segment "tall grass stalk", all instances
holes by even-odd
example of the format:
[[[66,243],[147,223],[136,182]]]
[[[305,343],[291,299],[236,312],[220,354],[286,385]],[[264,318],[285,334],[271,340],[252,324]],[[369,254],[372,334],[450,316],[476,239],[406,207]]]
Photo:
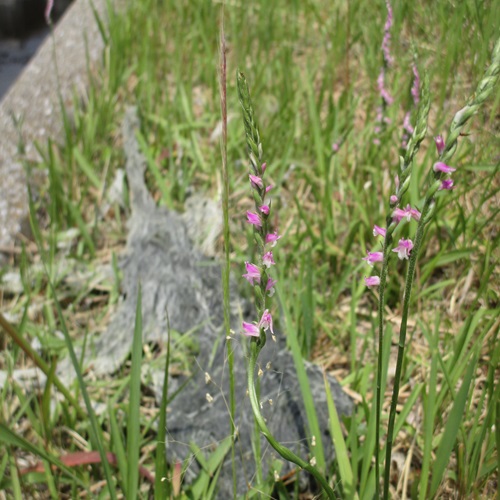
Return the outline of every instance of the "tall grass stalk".
[[[434,176],[434,180],[427,191],[417,228],[414,245],[410,257],[407,271],[400,331],[395,377],[389,416],[383,490],[383,498],[387,500],[389,493],[390,473],[392,448],[394,436],[394,425],[403,365],[410,302],[417,259],[423,240],[425,226],[431,221],[436,202],[435,195],[442,185],[441,175],[438,171]],[[483,78],[479,83],[475,92],[471,97],[467,105],[455,114],[451,124],[449,133],[444,150],[440,154],[438,160],[444,163],[449,161],[457,149],[458,139],[461,131],[467,122],[477,111],[492,92],[496,85],[500,71],[500,38],[495,45],[492,56],[492,61]],[[419,119],[414,134],[418,132]],[[401,183],[405,177],[401,176]],[[433,477],[433,486],[436,481]]]
[[[226,341],[230,389],[229,397],[230,401],[229,407],[230,411],[232,473],[234,497],[237,495],[237,478],[235,456],[235,441],[236,437],[235,416],[236,409],[235,404],[234,356],[231,339],[230,322],[230,239],[229,216],[229,180],[227,164],[227,84],[226,45],[224,29],[224,6],[221,10],[219,48],[220,48],[219,71],[220,100],[222,131],[220,143],[222,166],[222,197],[223,219],[224,253],[224,264],[222,274],[224,326]]]

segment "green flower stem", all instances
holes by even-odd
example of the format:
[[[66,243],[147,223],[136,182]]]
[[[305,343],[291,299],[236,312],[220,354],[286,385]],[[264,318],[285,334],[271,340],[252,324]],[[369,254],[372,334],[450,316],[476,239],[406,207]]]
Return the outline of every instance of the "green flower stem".
[[[392,221],[393,206],[386,220],[387,228],[384,240],[382,268],[380,277],[378,311],[378,342],[377,365],[376,400],[375,460],[376,490],[375,496],[379,499],[380,462],[379,464],[382,389],[381,385],[383,365],[382,363],[384,331],[385,288],[386,288],[388,264],[393,240],[393,234],[398,224]],[[400,157],[400,184],[396,194],[400,200],[408,189],[413,167],[413,160],[427,132],[427,120],[430,108],[429,80],[426,74],[422,88],[420,105],[418,109],[414,131],[408,142],[405,158]]]
[[[390,255],[389,251],[392,241],[392,233],[396,225],[392,225],[387,228],[386,237],[384,238],[383,257],[383,262],[381,272],[379,289],[378,314],[378,345],[376,395],[376,409],[375,464],[376,481],[375,496],[378,500],[379,496],[379,490],[380,466],[379,462],[380,446],[380,430],[382,387],[381,389],[382,373],[382,352],[384,328],[384,318],[385,292],[387,277],[388,262]]]
[[[433,182],[427,192],[417,228],[414,245],[410,258],[407,272],[402,316],[398,346],[398,352],[394,384],[389,417],[384,477],[383,498],[388,499],[390,476],[391,459],[396,410],[398,400],[405,346],[410,301],[417,259],[423,239],[425,225],[430,221],[434,206],[434,197],[441,185],[440,175],[436,174]],[[461,131],[469,119],[473,116],[495,88],[500,72],[500,38],[495,45],[492,56],[492,62],[486,71],[484,77],[479,83],[475,93],[471,97],[467,105],[455,114],[451,126],[445,149],[440,157],[441,161],[446,162],[452,157],[457,148],[457,141]]]
[[[414,245],[410,258],[407,272],[403,304],[403,309],[398,346],[398,352],[393,391],[390,410],[388,427],[384,476],[383,487],[383,498],[388,500],[388,493],[390,481],[390,475],[392,448],[394,436],[394,430],[397,401],[398,403],[400,385],[406,338],[407,326],[409,307],[414,275],[418,254],[423,238],[425,222],[425,216],[429,211],[430,204],[426,203],[422,212],[422,216],[418,224]]]
[[[296,464],[313,475],[323,488],[329,499],[335,498],[334,492],[323,475],[313,466],[276,441],[269,430],[261,413],[254,378],[258,355],[266,343],[266,332],[261,327],[259,338],[254,337],[250,338],[250,357],[248,365],[248,391],[256,425],[272,447],[285,459]],[[242,72],[238,71],[237,76],[238,93],[243,115],[248,153],[253,173],[259,177],[263,177],[263,150],[246,79]],[[268,276],[264,266],[262,266],[260,283],[254,287],[258,315],[256,317],[261,318],[266,308],[267,302],[266,284]],[[262,217],[262,227],[254,227],[254,236],[259,255],[263,257],[265,250],[265,238],[269,231],[268,217]],[[262,187],[254,187],[253,192],[257,214],[264,201],[266,194],[266,184],[262,178]],[[256,447],[257,454],[260,447]],[[260,456],[255,458],[260,461]]]
[[[297,465],[312,474],[316,480],[320,483],[324,491],[329,499],[334,499],[335,495],[333,490],[328,483],[325,478],[316,468],[276,441],[268,428],[264,418],[261,413],[260,406],[255,387],[254,377],[258,356],[262,348],[261,339],[252,338],[250,344],[250,355],[248,367],[248,389],[250,401],[255,420],[261,432],[273,448],[285,459]]]

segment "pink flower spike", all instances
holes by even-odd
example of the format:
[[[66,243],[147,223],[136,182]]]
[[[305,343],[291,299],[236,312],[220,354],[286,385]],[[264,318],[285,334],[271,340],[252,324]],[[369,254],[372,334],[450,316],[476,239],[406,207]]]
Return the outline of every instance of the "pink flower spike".
[[[365,283],[367,287],[372,287],[381,285],[380,284],[380,277],[378,276],[371,276],[367,278],[365,276]]]
[[[387,0],[386,5],[388,11],[387,14],[386,22],[384,26],[384,35],[382,44],[382,48],[384,59],[387,65],[391,66],[393,62],[393,58],[390,52],[390,43],[391,37],[390,30],[392,26],[393,22],[393,14],[391,5],[389,1]]]
[[[436,146],[438,154],[441,155],[445,148],[445,143],[443,138],[441,135],[437,135],[434,139]]]
[[[243,275],[242,276],[252,285],[256,284],[255,283],[255,282],[260,283],[261,276],[261,272],[259,268],[255,265],[251,263],[247,262],[245,262],[246,269],[247,273]]]
[[[452,179],[447,179],[443,180],[439,190],[449,190],[453,189],[453,185],[454,183]]]
[[[375,236],[380,236],[385,237],[386,235],[386,229],[378,226],[376,225],[374,225],[373,234]]]
[[[263,214],[268,215],[269,215],[270,209],[268,205],[262,205],[260,208],[260,210]]]
[[[279,239],[282,237],[280,236],[279,236],[277,231],[273,232],[275,233],[270,233],[266,235],[265,239],[265,243],[267,244],[271,243],[271,247],[274,247]]]
[[[263,314],[261,319],[259,323],[259,326],[265,330],[263,331],[267,331],[269,328],[271,332],[273,334],[274,334],[273,327],[272,317],[268,310],[266,309]]]
[[[268,268],[270,268],[270,266],[275,264],[272,253],[271,251],[267,252],[263,255],[263,264]]]
[[[265,190],[266,195],[271,189],[273,189],[273,186],[272,185],[268,185]]]
[[[402,260],[405,259],[409,259],[410,253],[413,247],[413,243],[410,239],[404,240],[406,239],[400,239],[397,247],[392,250],[393,252],[397,252],[398,254],[398,258]]]
[[[456,171],[456,169],[448,166],[444,163],[442,162],[438,162],[434,164],[433,168],[434,172],[435,172],[451,173]]]
[[[273,280],[272,278],[268,278],[268,281],[265,290],[268,294],[270,297],[274,295],[275,291],[274,286],[277,282],[277,280]]]
[[[260,335],[260,326],[252,323],[242,322],[243,332],[244,335],[249,336],[259,337]]]
[[[253,188],[255,188],[257,187],[261,189],[263,188],[263,182],[261,178],[257,176],[250,174],[249,173],[249,178],[251,182]]]
[[[381,262],[383,259],[383,253],[381,252],[368,252],[366,257],[361,260],[366,260],[368,264],[373,267],[374,263],[377,262]]]
[[[256,214],[249,211],[247,211],[247,221],[251,224],[257,227],[262,227],[262,222],[259,216]]]

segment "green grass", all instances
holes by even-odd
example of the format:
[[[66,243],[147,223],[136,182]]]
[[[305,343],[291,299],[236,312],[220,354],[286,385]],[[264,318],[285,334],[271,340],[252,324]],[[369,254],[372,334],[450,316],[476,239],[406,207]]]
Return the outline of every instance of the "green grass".
[[[376,488],[372,471],[374,417],[370,410],[374,389],[377,300],[363,288],[363,276],[371,273],[359,260],[373,248],[372,224],[381,225],[399,161],[403,115],[412,108],[411,93],[413,51],[421,73],[429,76],[432,100],[428,133],[416,158],[408,202],[421,204],[427,175],[436,157],[432,136],[445,133],[455,112],[465,104],[488,64],[499,29],[499,2],[395,2],[391,45],[396,64],[387,71],[387,85],[396,101],[385,111],[391,121],[373,144],[376,109],[380,102],[376,81],[381,65],[381,44],[386,13],[385,3],[279,0],[268,2],[261,0],[249,3],[228,2],[224,10],[228,54],[227,104],[229,117],[227,149],[232,272],[238,277],[255,248],[243,214],[253,203],[248,185],[245,137],[240,116],[235,75],[238,66],[248,78],[272,184],[273,216],[282,237],[274,255],[278,266],[281,314],[274,317],[278,331],[294,331],[294,353],[325,364],[356,397],[356,413],[343,423],[345,446],[336,445],[350,463],[334,464],[328,473],[340,496],[370,498]],[[219,143],[209,139],[220,119],[218,76],[220,3],[135,0],[122,12],[113,14],[105,30],[107,42],[102,67],[93,72],[87,100],[65,124],[64,135],[39,146],[44,161],[28,168],[49,173],[33,207],[38,250],[28,243],[12,266],[22,274],[23,293],[4,289],[1,310],[15,318],[15,330],[28,342],[37,337],[43,345],[42,360],[51,381],[44,395],[30,395],[14,382],[0,390],[0,488],[16,499],[28,496],[56,497],[62,491],[81,492],[106,479],[98,493],[104,498],[137,490],[145,499],[152,486],[131,473],[139,455],[149,469],[155,470],[155,460],[146,458],[148,447],[155,444],[157,414],[151,416],[146,398],[138,393],[140,348],[137,340],[131,364],[112,380],[119,395],[84,378],[49,412],[50,395],[59,390],[52,370],[56,357],[104,325],[117,295],[117,281],[75,293],[61,274],[61,253],[57,245],[69,228],[77,230],[68,251],[70,260],[91,270],[123,246],[128,209],[117,205],[101,214],[105,193],[124,161],[119,130],[125,105],[137,103],[142,121],[139,143],[147,161],[147,182],[159,204],[180,211],[191,188],[218,197],[221,162]],[[492,497],[499,474],[499,346],[498,198],[500,93],[496,91],[469,124],[453,159],[455,189],[439,197],[433,221],[427,226],[415,280],[401,386],[396,445],[404,458],[411,458],[398,483],[391,484],[392,495],[416,498]],[[61,454],[78,450],[83,441],[88,448],[114,452],[118,466],[52,470],[21,475],[15,466],[22,450],[53,464]],[[392,265],[386,294],[386,315],[396,340],[402,308],[404,265]],[[215,494],[217,469],[229,443],[222,442],[213,456],[203,456],[203,473],[187,494]],[[0,368],[11,375],[15,368],[33,364],[7,331],[0,357]],[[92,402],[105,402],[108,409],[101,416],[83,417],[70,401],[83,395],[88,409]],[[386,344],[384,366],[394,366],[396,342]],[[74,317],[79,313],[89,317],[89,304],[96,304],[86,331]],[[185,366],[185,351],[169,364]],[[389,391],[394,381],[390,373],[382,383]],[[73,437],[62,436],[60,428],[73,429]],[[129,408],[123,395],[128,389],[133,406]],[[65,344],[53,334],[58,330],[64,332]],[[382,423],[387,422],[388,406],[383,406]],[[332,151],[332,143],[341,141],[339,152]]]

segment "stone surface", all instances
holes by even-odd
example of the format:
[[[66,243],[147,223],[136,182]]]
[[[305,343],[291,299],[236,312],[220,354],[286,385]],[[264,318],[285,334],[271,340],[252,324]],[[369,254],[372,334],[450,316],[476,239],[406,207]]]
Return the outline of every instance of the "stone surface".
[[[193,247],[182,215],[156,206],[144,183],[145,160],[140,152],[134,134],[139,122],[133,109],[127,112],[124,123],[123,132],[127,161],[126,170],[131,198],[131,216],[127,224],[129,231],[126,250],[119,266],[123,273],[122,288],[123,300],[105,335],[90,345],[87,361],[96,375],[115,372],[128,356],[132,341],[139,282],[142,290],[143,337],[145,342],[164,342],[168,339],[167,328],[167,311],[171,328],[182,333],[198,327],[197,336],[200,349],[205,351],[210,348],[219,336],[219,322],[222,317],[222,306],[216,292],[220,287],[220,266],[215,262],[204,257]],[[68,367],[63,364],[61,369],[63,374]]]
[[[188,460],[186,481],[194,480],[200,470],[196,458],[189,445],[194,442],[207,455],[230,434],[228,407],[229,384],[226,357],[226,340],[222,329],[223,315],[220,264],[206,257],[192,245],[185,221],[186,217],[156,206],[145,185],[143,177],[145,162],[136,143],[134,130],[139,126],[135,111],[131,108],[126,114],[123,132],[127,160],[126,169],[132,201],[132,214],[128,223],[129,231],[125,255],[121,263],[123,274],[122,290],[124,298],[106,333],[94,342],[85,363],[98,377],[117,370],[129,354],[132,342],[138,285],[142,284],[143,342],[164,342],[168,339],[167,310],[171,329],[183,334],[194,330],[198,351],[191,364],[191,378],[175,377],[169,387],[170,396],[181,384],[188,383],[169,404],[167,419],[168,439],[166,449],[169,461]],[[286,336],[277,332],[278,343],[269,340],[259,359],[263,372],[261,379],[261,399],[269,427],[282,442],[287,444],[304,458],[308,457],[306,416],[292,358],[286,347]],[[245,338],[240,332],[241,317],[249,318],[250,307],[232,290],[231,322],[236,333],[230,341],[235,354],[235,369],[238,437],[236,462],[239,493],[245,493],[251,485],[255,486],[255,467],[251,442],[254,425],[246,390]],[[322,439],[327,459],[332,461],[334,452],[328,430],[328,419],[322,371],[318,366],[307,364],[307,370],[322,434],[314,439]],[[232,498],[232,482],[231,463],[227,457],[218,480],[218,498]],[[333,397],[340,414],[350,414],[353,404],[334,378],[329,378]],[[261,439],[264,473],[269,471],[269,463],[277,454]],[[163,374],[157,371],[152,377],[155,382],[154,392],[160,400]],[[282,475],[291,469],[290,464],[283,463]]]
[[[47,38],[25,70],[0,103],[0,187],[0,264],[2,257],[2,253],[12,245],[13,240],[20,230],[22,221],[27,215],[28,208],[25,176],[22,165],[22,159],[39,160],[35,142],[43,145],[49,137],[56,139],[60,137],[63,125],[60,109],[59,90],[64,104],[70,111],[75,90],[78,95],[85,95],[88,64],[92,65],[99,61],[102,53],[103,43],[96,21],[88,0],[76,0],[63,17],[54,32],[54,45],[51,37]],[[106,19],[106,0],[95,0],[93,3],[101,18]],[[20,142],[24,147],[24,155],[21,159],[18,151]],[[54,52],[57,62],[57,72],[54,57]]]

